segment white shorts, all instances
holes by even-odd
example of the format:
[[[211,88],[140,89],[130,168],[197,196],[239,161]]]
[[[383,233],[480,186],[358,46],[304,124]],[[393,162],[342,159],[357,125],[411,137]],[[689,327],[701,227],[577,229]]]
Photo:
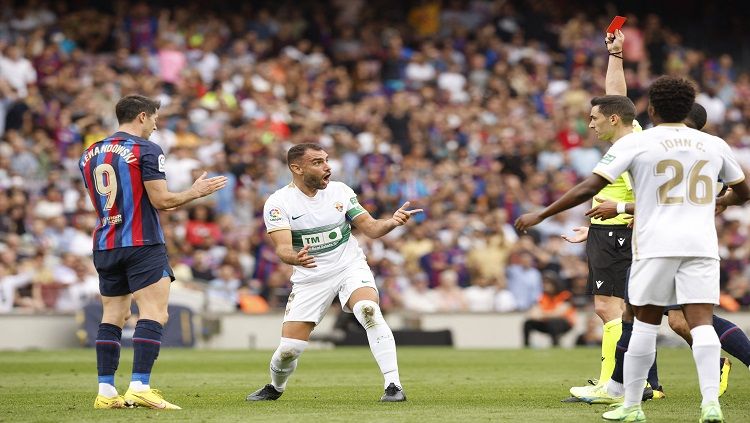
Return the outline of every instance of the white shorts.
[[[632,261],[628,286],[629,303],[636,306],[651,305],[668,306],[666,305],[703,303],[718,304],[720,291],[719,280],[719,260],[706,257],[659,257]]]
[[[337,294],[344,312],[353,312],[346,305],[353,292],[361,287],[372,287],[377,293],[377,289],[372,272],[366,262],[362,262],[351,268],[325,279],[313,280],[294,284],[286,306],[284,322],[291,321],[313,322],[317,325],[322,319],[328,310]]]

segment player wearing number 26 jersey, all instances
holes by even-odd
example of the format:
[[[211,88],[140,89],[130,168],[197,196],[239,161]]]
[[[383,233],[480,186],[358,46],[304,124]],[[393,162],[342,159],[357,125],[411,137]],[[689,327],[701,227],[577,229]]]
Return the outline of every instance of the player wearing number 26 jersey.
[[[89,195],[99,218],[94,234],[93,250],[108,250],[116,248],[163,244],[164,240],[157,211],[152,205],[142,182],[166,178],[164,170],[165,157],[160,147],[151,141],[123,132],[117,132],[110,137],[91,145],[83,154],[79,163]]]
[[[716,179],[720,178],[731,186],[743,180],[744,175],[726,142],[719,138],[688,127],[681,123],[664,123],[654,128],[625,136],[612,146],[593,172],[612,182],[623,172],[629,169],[636,192],[636,209],[637,217],[632,245],[634,260],[659,257],[704,257],[719,260],[717,236],[714,224],[714,208],[716,193]]]

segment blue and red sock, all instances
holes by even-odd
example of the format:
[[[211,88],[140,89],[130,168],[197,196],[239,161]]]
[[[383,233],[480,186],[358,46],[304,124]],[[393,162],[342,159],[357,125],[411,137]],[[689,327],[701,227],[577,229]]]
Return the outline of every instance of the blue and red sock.
[[[115,373],[118,367],[120,355],[122,329],[115,325],[107,323],[100,323],[95,344],[97,359],[98,382],[108,384],[114,386]]]
[[[149,385],[151,371],[154,363],[158,356],[160,348],[163,331],[163,326],[154,320],[142,319],[137,322],[133,338],[134,355],[133,370],[131,382],[139,382],[144,385]]]
[[[746,366],[750,366],[750,341],[745,333],[740,328],[730,321],[714,315],[713,318],[713,326],[720,340],[722,348],[730,354],[740,360]]]

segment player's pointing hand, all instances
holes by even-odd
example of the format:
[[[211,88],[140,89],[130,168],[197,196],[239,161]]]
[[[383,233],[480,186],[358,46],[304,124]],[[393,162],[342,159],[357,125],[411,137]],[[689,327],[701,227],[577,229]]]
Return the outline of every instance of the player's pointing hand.
[[[392,219],[396,222],[397,226],[403,225],[409,220],[412,215],[423,212],[423,209],[419,209],[407,210],[411,202],[407,201],[395,212]]]
[[[217,176],[209,178],[206,178],[207,172],[204,171],[198,179],[197,178],[192,187],[192,188],[196,193],[199,197],[204,197],[216,191],[225,187],[228,182],[228,178],[224,176]]]

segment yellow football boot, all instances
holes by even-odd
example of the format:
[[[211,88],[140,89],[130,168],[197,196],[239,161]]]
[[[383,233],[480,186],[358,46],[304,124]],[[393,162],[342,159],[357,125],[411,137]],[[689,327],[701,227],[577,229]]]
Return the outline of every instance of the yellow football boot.
[[[721,357],[721,372],[720,376],[719,397],[723,395],[727,391],[728,387],[728,381],[732,363],[728,357]]]
[[[145,407],[155,409],[178,410],[182,408],[165,400],[164,400],[161,392],[155,389],[151,389],[144,391],[137,392],[129,389],[124,396],[124,401],[127,406]]]
[[[103,395],[97,395],[94,404],[94,409],[114,409],[127,408],[124,400],[123,396],[119,395],[114,397],[107,397]]]

